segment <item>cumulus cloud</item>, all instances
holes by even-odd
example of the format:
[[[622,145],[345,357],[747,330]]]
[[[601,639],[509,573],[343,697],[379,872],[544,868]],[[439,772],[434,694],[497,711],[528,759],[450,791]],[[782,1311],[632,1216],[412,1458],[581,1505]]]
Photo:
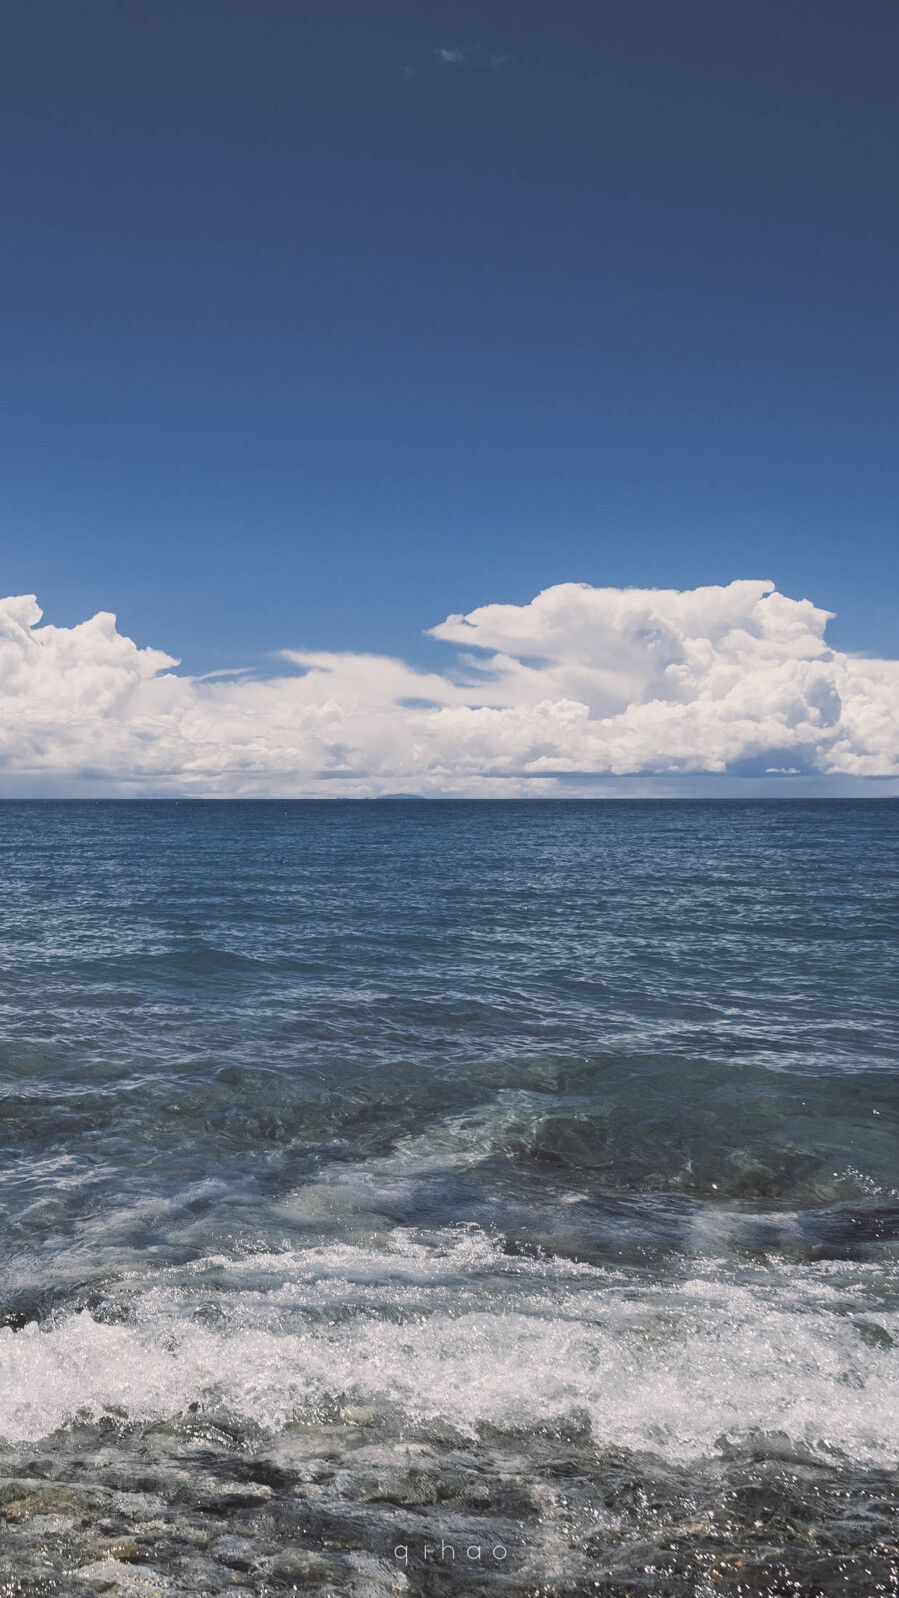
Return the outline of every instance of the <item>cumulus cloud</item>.
[[[857,658],[828,648],[824,635],[830,613],[780,594],[769,581],[743,581],[686,591],[594,588],[583,584],[558,584],[524,605],[492,604],[442,621],[429,635],[457,647],[454,668],[432,673],[382,655],[284,651],[290,669],[270,678],[179,676],[173,658],[121,635],[107,612],[68,629],[44,624],[33,596],[0,600],[0,782],[5,790],[77,791],[87,782],[97,791],[250,795],[376,794],[387,791],[474,794],[550,793],[607,777],[777,771],[857,778],[899,777],[899,661]]]

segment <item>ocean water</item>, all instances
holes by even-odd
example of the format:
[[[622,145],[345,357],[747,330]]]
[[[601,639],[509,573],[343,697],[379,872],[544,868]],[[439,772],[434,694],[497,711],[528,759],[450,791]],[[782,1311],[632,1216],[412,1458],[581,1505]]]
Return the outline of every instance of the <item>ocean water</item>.
[[[899,1448],[899,1088],[899,806],[897,802],[336,802],[330,803],[7,803],[0,806],[0,1223],[0,1594],[443,1594],[872,1595],[897,1592]]]

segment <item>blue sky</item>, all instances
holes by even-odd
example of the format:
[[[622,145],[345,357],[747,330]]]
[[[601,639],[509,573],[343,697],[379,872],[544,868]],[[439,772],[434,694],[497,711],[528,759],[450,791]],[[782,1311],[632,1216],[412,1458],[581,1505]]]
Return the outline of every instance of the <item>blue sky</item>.
[[[727,0],[459,1],[259,0],[31,0],[3,16],[0,116],[4,140],[2,290],[2,593],[37,592],[48,620],[68,626],[101,609],[116,611],[122,631],[203,671],[263,662],[274,649],[371,650],[438,667],[450,646],[421,638],[422,629],[489,602],[525,604],[542,588],[564,582],[685,588],[758,576],[838,614],[827,635],[841,648],[896,655],[898,100],[895,83],[899,14],[892,0]]]

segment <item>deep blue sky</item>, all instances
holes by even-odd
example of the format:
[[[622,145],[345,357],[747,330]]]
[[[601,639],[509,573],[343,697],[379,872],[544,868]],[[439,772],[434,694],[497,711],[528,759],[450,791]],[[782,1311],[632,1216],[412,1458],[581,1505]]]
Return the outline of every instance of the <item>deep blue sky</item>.
[[[524,601],[553,581],[681,587],[759,575],[840,613],[831,634],[844,647],[896,654],[899,103],[899,7],[891,0],[156,0],[26,0],[5,8],[0,35],[2,136],[2,592],[37,591],[49,620],[70,624],[101,608],[117,611],[123,629],[203,670],[252,661],[278,647],[374,648],[440,663],[419,629],[488,600]],[[461,62],[444,63],[435,52],[472,47]]]

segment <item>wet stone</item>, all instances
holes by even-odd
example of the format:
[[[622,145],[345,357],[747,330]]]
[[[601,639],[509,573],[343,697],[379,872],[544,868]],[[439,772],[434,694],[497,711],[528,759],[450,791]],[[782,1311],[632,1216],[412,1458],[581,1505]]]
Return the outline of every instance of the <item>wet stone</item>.
[[[895,1340],[888,1331],[877,1323],[856,1318],[853,1323],[863,1342],[869,1347],[887,1350],[895,1348]]]
[[[438,1500],[438,1476],[434,1473],[414,1469],[407,1471],[388,1471],[375,1476],[361,1477],[356,1480],[354,1496],[362,1503],[373,1503],[382,1502],[403,1506],[434,1505]]]
[[[147,1547],[142,1547],[135,1541],[112,1539],[98,1539],[93,1545],[93,1550],[97,1559],[115,1560],[127,1562],[135,1562],[147,1557]]]
[[[257,1508],[266,1504],[272,1496],[272,1488],[262,1483],[250,1483],[232,1484],[218,1484],[213,1488],[196,1490],[190,1494],[195,1507],[205,1512],[220,1515],[229,1515],[238,1510]]]
[[[73,1519],[89,1513],[97,1504],[98,1495],[83,1492],[63,1485],[12,1481],[0,1485],[0,1510],[11,1523],[25,1520],[35,1516],[62,1515]]]
[[[299,1583],[303,1582],[320,1583],[337,1582],[344,1573],[343,1567],[334,1560],[313,1552],[297,1550],[283,1553],[277,1556],[268,1567],[269,1573],[277,1582],[290,1583]]]
[[[260,1553],[257,1545],[250,1540],[236,1536],[229,1535],[220,1538],[212,1544],[209,1550],[211,1557],[216,1561],[243,1571],[249,1571],[259,1563]]]
[[[350,1404],[343,1407],[340,1417],[349,1425],[366,1428],[376,1425],[379,1419],[378,1411],[370,1406]]]
[[[76,1573],[81,1580],[89,1583],[96,1591],[121,1594],[123,1598],[140,1598],[144,1595],[160,1594],[171,1590],[171,1581],[155,1570],[138,1568],[114,1559],[105,1559],[80,1567]]]

